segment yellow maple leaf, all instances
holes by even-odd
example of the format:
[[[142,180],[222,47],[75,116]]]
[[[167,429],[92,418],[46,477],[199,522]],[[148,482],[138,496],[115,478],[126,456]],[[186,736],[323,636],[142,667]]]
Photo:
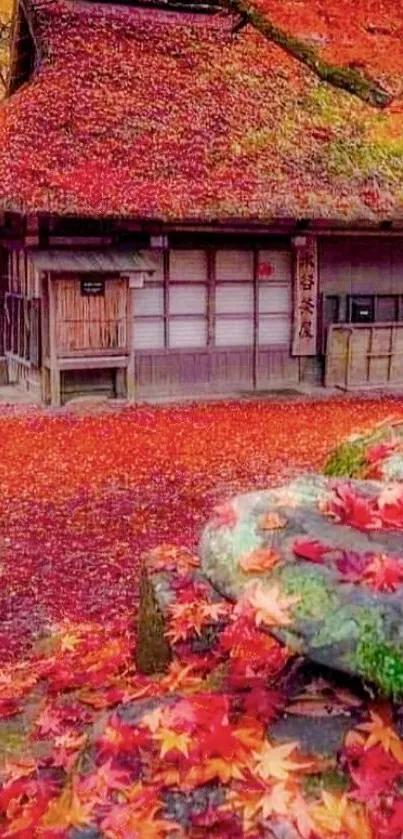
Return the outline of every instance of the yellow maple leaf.
[[[249,597],[249,603],[255,610],[255,621],[257,626],[263,623],[268,626],[287,626],[292,622],[289,613],[290,608],[300,602],[300,596],[287,597],[282,595],[280,587],[276,584],[265,590],[259,585],[254,588],[253,592]]]
[[[189,747],[191,743],[191,737],[185,733],[179,733],[173,729],[161,728],[154,735],[154,739],[161,743],[160,756],[162,759],[168,753],[172,751],[178,751],[186,757],[188,756],[189,751]]]
[[[325,835],[341,833],[345,822],[346,813],[348,808],[348,798],[344,795],[337,795],[322,790],[322,801],[316,804],[311,807],[311,815],[317,829],[326,831]]]
[[[360,724],[356,727],[360,731],[364,732],[368,735],[363,748],[368,749],[376,745],[381,745],[386,753],[390,752],[399,763],[403,764],[403,742],[399,735],[389,723],[389,714],[382,716],[381,714],[371,710],[370,713],[370,722]]]
[[[70,631],[62,635],[60,639],[60,647],[62,652],[67,652],[74,651],[77,646],[81,643],[82,639],[80,634]]]
[[[302,762],[296,762],[289,759],[290,755],[299,747],[297,741],[275,746],[266,741],[260,752],[255,752],[253,756],[256,761],[256,771],[258,775],[266,780],[274,778],[281,781],[286,780],[291,772],[296,771],[300,771],[311,766],[311,762],[306,763]]]

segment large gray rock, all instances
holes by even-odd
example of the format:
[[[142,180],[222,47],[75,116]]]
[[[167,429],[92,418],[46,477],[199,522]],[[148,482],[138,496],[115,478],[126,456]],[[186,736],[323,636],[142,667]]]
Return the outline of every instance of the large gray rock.
[[[403,695],[403,518],[400,526],[396,517],[386,522],[377,518],[378,500],[385,487],[382,483],[349,481],[346,495],[360,496],[374,511],[373,522],[360,511],[354,517],[342,486],[339,499],[335,493],[339,484],[328,478],[312,475],[292,482],[277,489],[238,496],[229,503],[227,509],[218,511],[208,524],[202,536],[200,548],[203,572],[217,590],[232,601],[250,602],[257,611],[257,619],[262,627],[296,651],[317,662],[373,682],[386,694],[397,697]],[[289,601],[288,608],[279,611],[287,616],[284,623],[263,615],[266,592],[272,598]],[[339,503],[341,498],[341,515],[332,518],[322,509],[335,501]],[[357,527],[345,522],[356,520]],[[302,558],[307,551],[310,558]]]

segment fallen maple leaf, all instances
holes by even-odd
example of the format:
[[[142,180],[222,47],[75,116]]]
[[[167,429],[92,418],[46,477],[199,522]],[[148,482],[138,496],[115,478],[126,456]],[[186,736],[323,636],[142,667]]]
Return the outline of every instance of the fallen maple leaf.
[[[281,556],[276,552],[270,549],[259,548],[243,556],[239,560],[239,565],[242,571],[246,573],[263,573],[271,570],[281,561]]]
[[[95,800],[82,800],[74,786],[65,788],[60,797],[52,801],[41,822],[44,827],[56,830],[63,830],[70,827],[77,828],[87,827],[91,824],[95,804]]]
[[[179,733],[173,730],[163,728],[159,728],[153,736],[153,739],[159,741],[161,746],[160,751],[160,757],[163,758],[169,753],[174,751],[178,752],[187,757],[189,753],[189,747],[192,741],[188,734],[184,733]]]
[[[304,538],[300,538],[293,541],[292,548],[294,554],[300,558],[307,560],[314,563],[321,564],[324,562],[324,558],[327,552],[332,549],[325,546],[317,540],[312,540]]]
[[[280,588],[277,584],[265,589],[258,586],[254,588],[253,592],[247,595],[247,600],[255,611],[255,622],[258,627],[263,623],[268,626],[277,626],[279,627],[288,626],[292,621],[289,610],[300,602],[301,598],[298,596],[287,597],[282,594]]]
[[[403,582],[403,560],[383,554],[373,556],[366,566],[362,576],[362,580],[367,583],[376,591],[394,592]]]
[[[322,790],[321,796],[322,802],[313,805],[310,809],[310,814],[317,829],[327,831],[326,835],[342,834],[343,829],[349,804],[348,799],[346,795],[338,795]]]
[[[298,749],[298,742],[291,742],[275,746],[266,741],[260,752],[256,752],[253,756],[255,760],[255,770],[259,776],[266,780],[273,778],[283,781],[288,779],[290,773],[300,771],[311,766],[311,762],[294,761],[289,759],[290,755]]]
[[[224,759],[220,757],[212,757],[197,765],[193,766],[181,776],[181,783],[184,789],[188,788],[192,789],[209,783],[214,780],[218,780],[225,785],[234,780],[242,780],[244,776],[244,769],[237,760]]]
[[[338,484],[334,491],[334,497],[327,507],[328,514],[336,518],[339,523],[364,531],[379,529],[382,527],[382,521],[375,500],[359,494],[357,491],[353,490],[349,482],[344,484]]]
[[[364,749],[361,744],[347,747],[344,752],[344,756],[347,761],[350,776],[355,786],[351,797],[360,801],[365,802],[378,798],[382,794],[390,790],[391,786],[402,774],[402,765],[379,744],[372,746],[368,749]]]
[[[369,749],[373,746],[380,744],[387,753],[391,753],[396,760],[403,765],[403,741],[391,724],[389,715],[386,711],[384,714],[371,710],[370,713],[370,721],[356,726],[357,730],[363,732],[368,735],[364,745],[364,749]]]
[[[259,522],[259,528],[264,531],[269,531],[283,529],[287,526],[288,522],[287,518],[281,515],[276,512],[269,512],[262,517]]]
[[[383,526],[394,529],[399,529],[403,528],[403,489],[401,483],[387,486],[382,490],[378,499],[378,505]]]
[[[343,551],[341,556],[336,559],[336,567],[342,577],[342,582],[358,583],[362,581],[363,575],[368,564],[368,559],[367,555],[362,555],[356,552],[348,550],[349,551]]]

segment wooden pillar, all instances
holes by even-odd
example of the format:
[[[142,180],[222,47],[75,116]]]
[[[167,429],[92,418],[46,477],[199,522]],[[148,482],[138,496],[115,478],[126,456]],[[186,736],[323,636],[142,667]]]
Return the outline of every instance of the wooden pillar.
[[[48,272],[48,289],[49,311],[49,349],[50,371],[50,394],[52,407],[60,407],[61,403],[61,393],[60,372],[58,364],[57,351],[57,336],[56,307],[54,281]]]
[[[253,377],[252,382],[253,390],[258,390],[259,384],[259,289],[258,285],[259,281],[259,252],[255,247],[253,255],[253,369],[252,373]]]
[[[170,255],[169,250],[165,249],[163,253],[163,279],[164,287],[163,285],[164,303],[164,347],[166,350],[169,346],[169,290],[170,268]]]
[[[133,308],[133,291],[130,285],[130,281],[126,280],[126,332],[127,348],[129,353],[128,364],[126,370],[126,394],[127,400],[131,403],[135,401],[136,390],[135,373],[135,357],[134,350],[133,327],[133,319],[134,315]]]

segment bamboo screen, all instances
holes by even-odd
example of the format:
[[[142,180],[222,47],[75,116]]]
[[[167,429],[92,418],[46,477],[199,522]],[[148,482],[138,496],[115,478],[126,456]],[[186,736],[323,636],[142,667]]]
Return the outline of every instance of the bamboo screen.
[[[126,311],[127,291],[126,281],[115,279],[105,279],[105,296],[81,296],[80,278],[73,278],[54,280],[56,303],[56,343],[58,355],[88,351],[98,352],[116,350],[126,350],[127,344]]]

